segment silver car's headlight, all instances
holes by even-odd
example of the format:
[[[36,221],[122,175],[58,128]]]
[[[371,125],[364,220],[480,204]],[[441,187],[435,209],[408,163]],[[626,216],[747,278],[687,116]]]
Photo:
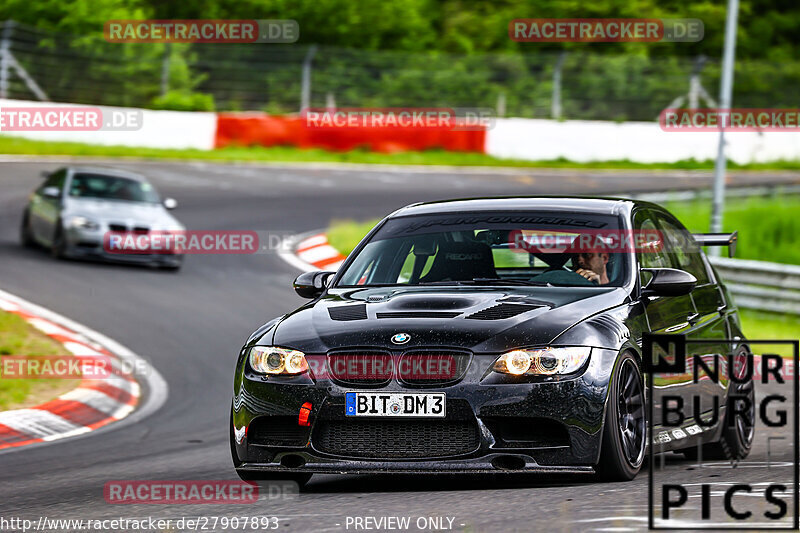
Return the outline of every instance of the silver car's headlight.
[[[303,353],[299,351],[290,349],[268,346],[255,346],[250,349],[249,356],[249,361],[250,365],[256,372],[275,375],[276,374],[297,375],[308,371],[308,365]]]
[[[67,221],[67,226],[73,228],[92,230],[96,230],[99,229],[99,224],[93,220],[83,216],[71,216]]]
[[[553,375],[568,374],[578,371],[590,357],[591,347],[575,346],[573,347],[548,347],[513,350],[500,356],[493,365],[493,370],[497,372],[514,375]]]

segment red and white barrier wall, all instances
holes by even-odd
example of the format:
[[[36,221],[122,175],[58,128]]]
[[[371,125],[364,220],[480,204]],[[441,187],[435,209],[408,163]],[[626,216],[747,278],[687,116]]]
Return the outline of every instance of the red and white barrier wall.
[[[432,149],[467,152],[483,152],[486,144],[486,130],[459,131],[445,125],[435,127],[427,126],[349,126],[345,128],[308,126],[305,119],[301,117],[272,116],[261,113],[244,114],[240,113],[233,114],[223,113],[218,116],[216,135],[216,147],[223,147],[231,145],[294,146],[301,148],[320,148],[336,151],[347,151],[363,147],[376,152],[418,151]]]
[[[496,157],[526,160],[551,160],[561,158],[577,162],[623,160],[646,163],[672,162],[689,159],[707,160],[716,158],[718,134],[714,132],[665,132],[657,122],[558,121],[514,118],[496,120],[492,128],[485,131],[457,131],[444,126],[434,128],[426,126],[346,127],[308,127],[302,117],[268,115],[264,113],[217,113],[136,110],[142,113],[142,128],[130,131],[4,131],[0,124],[0,133],[29,139],[158,148],[189,148],[208,150],[230,146],[289,146],[343,151],[361,148],[379,152],[437,149],[453,151],[485,153]],[[729,158],[740,164],[781,160],[800,160],[800,134],[788,132],[735,132],[727,135]],[[62,106],[69,105],[0,99],[0,108]],[[124,109],[94,106],[106,111]]]

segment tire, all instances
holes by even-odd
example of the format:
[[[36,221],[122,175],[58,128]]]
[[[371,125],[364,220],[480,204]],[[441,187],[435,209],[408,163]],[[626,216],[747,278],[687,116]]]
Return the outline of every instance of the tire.
[[[702,455],[698,454],[697,447],[686,449],[681,451],[687,459],[695,460],[699,458],[713,460],[743,460],[749,455],[753,443],[755,430],[755,402],[753,381],[742,384],[731,382],[728,398],[726,402],[725,417],[719,422],[724,425],[719,440],[702,445]],[[727,424],[727,413],[735,407],[736,400],[732,396],[746,396],[750,402],[750,410],[743,416],[737,413],[733,426]]]
[[[302,489],[311,478],[313,474],[307,473],[294,473],[272,472],[256,471],[240,470],[241,462],[236,451],[233,430],[232,408],[229,420],[229,426],[230,444],[233,464],[237,475],[243,481],[251,482],[252,481],[292,481],[298,484],[299,489]]]
[[[31,231],[30,227],[29,214],[27,210],[26,210],[23,216],[22,222],[20,228],[20,241],[23,246],[29,248],[33,248],[36,246],[36,242]]]
[[[66,243],[64,239],[63,230],[61,224],[59,223],[56,229],[51,247],[51,254],[54,258],[59,259],[66,259]]]
[[[644,391],[641,370],[637,359],[629,352],[625,352],[619,359],[611,377],[602,438],[600,459],[596,469],[599,479],[606,481],[628,481],[633,479],[640,470],[645,456],[646,430]]]

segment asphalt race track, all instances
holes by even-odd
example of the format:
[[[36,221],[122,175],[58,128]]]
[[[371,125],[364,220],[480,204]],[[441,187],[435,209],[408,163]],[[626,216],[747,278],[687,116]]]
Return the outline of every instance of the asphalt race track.
[[[155,365],[169,385],[169,402],[156,413],[139,422],[48,445],[0,454],[0,516],[32,519],[147,517],[277,516],[281,531],[355,531],[353,517],[410,516],[413,532],[419,517],[450,517],[455,531],[528,531],[641,530],[647,527],[648,477],[645,471],[631,483],[599,484],[580,477],[455,476],[315,476],[303,494],[267,499],[248,505],[115,505],[104,502],[103,485],[110,480],[236,480],[229,453],[228,422],[233,367],[239,346],[256,326],[301,304],[290,285],[298,272],[273,253],[250,255],[188,255],[182,272],[174,273],[147,268],[53,260],[47,252],[21,248],[17,229],[26,197],[41,182],[40,171],[57,168],[59,162],[0,162],[0,287],[82,323],[126,345]],[[247,230],[298,233],[325,227],[332,218],[373,218],[412,202],[457,197],[522,194],[594,194],[709,187],[710,173],[587,172],[534,170],[447,172],[404,171],[390,168],[364,169],[123,162],[114,165],[148,174],[162,195],[178,199],[176,217],[193,230]],[[657,477],[659,482],[710,483],[738,480],[753,482],[792,481],[791,452],[779,452],[768,459],[764,439],[760,439],[747,461],[734,470],[724,463],[702,467],[672,456]],[[739,174],[731,178],[730,185],[776,182],[800,183],[800,175],[776,174],[772,176]],[[741,506],[764,507],[763,498],[741,498]],[[699,506],[699,495],[691,496],[690,505]],[[721,500],[715,491],[713,504],[721,508]]]

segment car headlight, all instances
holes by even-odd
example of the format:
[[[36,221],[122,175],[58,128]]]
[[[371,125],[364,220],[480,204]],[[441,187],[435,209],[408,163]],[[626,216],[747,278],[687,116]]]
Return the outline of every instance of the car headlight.
[[[514,375],[555,375],[568,374],[578,371],[584,364],[591,354],[591,347],[575,347],[549,347],[514,350],[501,355],[493,365],[493,370],[497,372]]]
[[[292,375],[301,374],[308,371],[308,365],[304,355],[301,351],[269,346],[255,346],[250,349],[249,356],[250,365],[256,372],[275,375],[276,374],[283,374]]]
[[[74,228],[84,229],[91,230],[95,230],[99,229],[99,224],[91,219],[81,216],[72,216],[68,221],[68,226]]]

